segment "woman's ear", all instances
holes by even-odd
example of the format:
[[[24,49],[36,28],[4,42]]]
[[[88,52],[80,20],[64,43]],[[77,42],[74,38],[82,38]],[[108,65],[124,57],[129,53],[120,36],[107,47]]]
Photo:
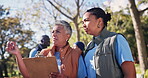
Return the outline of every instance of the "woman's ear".
[[[98,18],[98,28],[103,28],[104,27],[104,23],[102,18]]]
[[[69,34],[67,34],[67,41],[70,39],[71,35]]]

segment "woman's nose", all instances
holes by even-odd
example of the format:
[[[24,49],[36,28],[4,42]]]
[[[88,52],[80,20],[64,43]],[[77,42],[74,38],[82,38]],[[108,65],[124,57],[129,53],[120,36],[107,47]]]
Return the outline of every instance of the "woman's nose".
[[[83,22],[83,28],[86,28],[86,26]]]

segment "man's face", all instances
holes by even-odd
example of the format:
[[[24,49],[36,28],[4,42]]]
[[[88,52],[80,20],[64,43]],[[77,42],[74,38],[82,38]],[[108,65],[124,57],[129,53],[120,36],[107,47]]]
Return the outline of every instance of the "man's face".
[[[50,41],[49,38],[48,38],[45,36],[43,36],[41,40],[41,42],[44,46],[45,45],[49,46],[50,45]]]

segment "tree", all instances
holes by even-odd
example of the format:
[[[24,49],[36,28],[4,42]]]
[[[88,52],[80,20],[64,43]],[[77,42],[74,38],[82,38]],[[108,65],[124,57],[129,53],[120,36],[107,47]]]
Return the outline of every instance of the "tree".
[[[129,7],[132,19],[134,27],[135,34],[137,46],[139,58],[140,66],[142,73],[143,74],[144,74],[146,69],[148,69],[148,63],[146,51],[146,46],[143,33],[142,29],[141,24],[140,16],[144,13],[144,11],[148,10],[148,7],[140,11],[138,9],[135,3],[135,0],[128,0],[129,2]],[[145,2],[147,1],[141,0]]]
[[[33,1],[35,2],[27,3],[23,3],[28,7],[24,7],[21,9],[15,9],[18,11],[16,11],[14,16],[17,16],[18,18],[22,18],[20,19],[21,25],[25,25],[25,28],[29,29],[35,32],[33,36],[32,37],[34,42],[37,43],[38,43],[39,39],[41,36],[47,34],[45,35],[50,35],[50,33],[53,23],[53,19],[54,19],[52,15],[50,13],[49,14],[45,8],[44,9],[43,2],[41,1]],[[35,44],[31,46],[33,47],[32,48],[37,45]],[[24,0],[26,1],[28,0]]]
[[[69,19],[74,23],[74,26],[76,30],[76,38],[77,40],[75,41],[80,41],[80,35],[79,26],[81,22],[79,18],[80,18],[80,9],[83,5],[84,4],[84,0],[74,0],[75,4],[71,4],[72,7],[70,8],[69,7],[64,5],[64,3],[62,6],[62,2],[65,3],[63,2],[67,3],[68,2],[65,2],[69,0],[58,2],[56,0],[52,0],[51,2],[51,0],[47,0],[56,10]],[[76,8],[71,8],[74,7],[75,6]]]
[[[16,66],[14,62],[15,61],[14,56],[11,55],[6,52],[6,49],[5,51],[7,41],[13,40],[11,41],[16,41],[21,50],[21,51],[23,55],[23,57],[28,55],[29,51],[30,50],[26,47],[29,47],[25,44],[28,44],[32,38],[32,36],[33,32],[29,30],[26,30],[24,26],[20,24],[20,18],[14,17],[7,17],[7,14],[9,13],[6,13],[10,11],[6,9],[3,9],[3,6],[1,6],[0,9],[2,15],[0,17],[1,17],[0,20],[0,77],[7,77],[9,76],[8,73],[11,73],[11,77],[12,75],[12,74],[16,72],[16,71],[13,70],[17,67]],[[14,75],[16,75],[15,73]]]
[[[137,56],[138,54],[137,55],[136,43],[134,42],[136,42],[134,29],[133,28],[132,20],[129,14],[128,8],[126,8],[126,9],[118,11],[119,12],[111,12],[112,18],[107,27],[108,29],[109,30],[114,32],[123,34],[126,38],[128,42],[131,49],[134,60],[136,63],[139,63]],[[127,15],[126,13],[125,15],[124,10],[128,11]],[[146,34],[147,35],[148,37],[148,34]],[[144,19],[143,21],[145,21]]]

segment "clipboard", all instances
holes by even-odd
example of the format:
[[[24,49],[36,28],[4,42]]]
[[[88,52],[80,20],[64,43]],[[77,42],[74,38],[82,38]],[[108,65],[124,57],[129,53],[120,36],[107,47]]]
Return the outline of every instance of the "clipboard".
[[[29,73],[30,77],[31,78],[49,78],[49,74],[52,72],[58,72],[58,67],[57,62],[55,57],[36,57],[34,58],[23,58],[23,60]]]

